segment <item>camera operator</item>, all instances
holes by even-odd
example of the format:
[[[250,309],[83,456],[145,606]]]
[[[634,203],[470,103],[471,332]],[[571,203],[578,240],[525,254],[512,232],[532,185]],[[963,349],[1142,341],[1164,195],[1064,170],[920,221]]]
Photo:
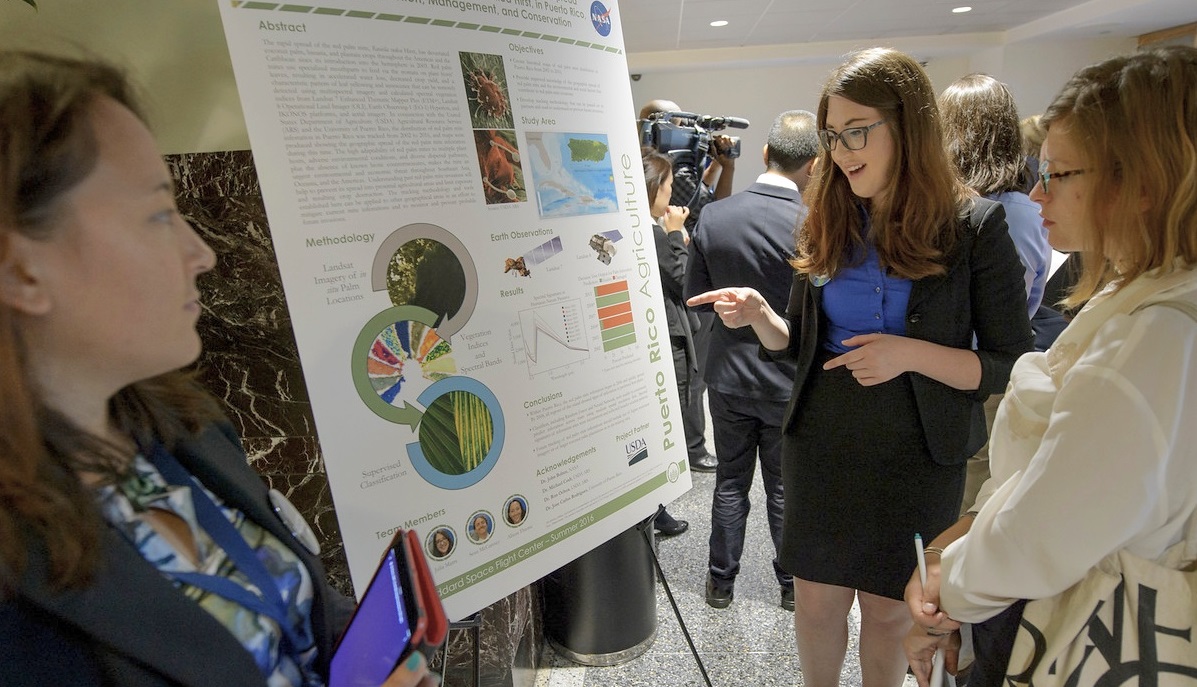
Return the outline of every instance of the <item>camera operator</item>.
[[[735,158],[729,155],[733,142],[731,137],[724,135],[712,135],[711,140],[711,153],[709,158],[696,160],[684,157],[675,159],[673,189],[670,204],[690,208],[690,214],[686,222],[686,229],[692,232],[697,223],[702,207],[711,201],[729,196],[733,186]],[[639,117],[641,122],[660,112],[681,112],[681,108],[672,101],[658,99],[651,101],[640,110]]]
[[[703,176],[704,184],[713,189],[713,200],[723,199],[731,195],[734,173],[735,157],[728,155],[733,145],[733,137],[722,134],[712,136],[713,153],[711,162],[707,167]]]

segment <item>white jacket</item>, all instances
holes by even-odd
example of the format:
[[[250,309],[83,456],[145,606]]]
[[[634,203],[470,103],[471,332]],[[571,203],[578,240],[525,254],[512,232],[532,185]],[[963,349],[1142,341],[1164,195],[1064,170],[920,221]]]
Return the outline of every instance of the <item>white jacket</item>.
[[[1154,561],[1183,538],[1187,524],[1197,511],[1197,322],[1176,309],[1151,303],[1177,299],[1197,306],[1197,271],[1179,271],[1163,277],[1143,276],[1115,293],[1098,294],[1045,353],[1027,353],[1014,365],[1008,390],[997,413],[990,446],[991,478],[982,488],[974,509],[980,511],[968,535],[947,547],[941,562],[941,607],[956,621],[978,622],[992,617],[1016,600],[1050,597],[1072,586],[1107,555],[1122,549]]]

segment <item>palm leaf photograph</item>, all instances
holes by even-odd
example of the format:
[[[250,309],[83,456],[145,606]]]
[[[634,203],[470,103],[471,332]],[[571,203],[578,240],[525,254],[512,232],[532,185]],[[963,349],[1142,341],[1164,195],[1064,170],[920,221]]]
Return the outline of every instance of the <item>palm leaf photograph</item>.
[[[478,467],[487,456],[493,443],[494,429],[492,417],[484,402],[477,395],[464,391],[453,391],[443,395],[432,402],[425,412],[419,426],[419,441],[426,459],[437,470],[448,475],[462,475]]]

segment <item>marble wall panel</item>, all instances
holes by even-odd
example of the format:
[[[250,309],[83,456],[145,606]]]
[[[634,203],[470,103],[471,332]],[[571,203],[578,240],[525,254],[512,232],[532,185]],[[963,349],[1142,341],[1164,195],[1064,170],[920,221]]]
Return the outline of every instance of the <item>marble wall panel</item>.
[[[202,383],[224,401],[226,411],[239,430],[252,465],[304,513],[322,543],[322,557],[332,584],[346,594],[353,593],[345,555],[273,248],[253,158],[249,151],[170,155],[166,159],[175,181],[180,210],[218,255],[217,267],[199,280],[205,309],[199,327],[205,350],[197,365]],[[445,685],[530,685],[543,646],[540,601],[531,586],[481,611],[479,629],[480,669],[473,671],[474,629],[457,629],[450,633],[447,656],[433,663],[445,672]]]
[[[253,465],[309,518],[321,540],[323,557],[331,582],[343,592],[351,592],[347,563],[323,466],[308,397],[303,378],[252,156],[247,150],[168,156],[167,163],[174,177],[180,210],[217,254],[217,267],[200,279],[204,308],[199,327],[205,349],[198,363],[202,383],[224,401],[226,411],[237,426]]]

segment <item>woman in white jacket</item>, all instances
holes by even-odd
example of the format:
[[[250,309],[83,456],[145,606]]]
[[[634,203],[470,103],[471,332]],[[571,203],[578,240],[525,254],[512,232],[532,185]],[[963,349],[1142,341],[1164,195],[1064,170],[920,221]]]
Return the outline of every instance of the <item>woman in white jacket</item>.
[[[1184,309],[1197,306],[1197,48],[1168,48],[1110,59],[1081,70],[1068,82],[1042,118],[1047,129],[1038,184],[1032,190],[1055,250],[1083,253],[1084,273],[1066,303],[1088,303],[1047,353],[1027,353],[1016,364],[991,437],[991,477],[970,513],[926,548],[927,585],[914,572],[905,594],[915,625],[905,641],[908,657],[921,685],[927,684],[935,648],[945,648],[949,672],[955,669],[960,623],[971,623],[977,655],[968,685],[1001,684],[1024,600],[1054,597],[1075,584],[1108,555],[1124,551],[1149,560],[1160,560],[1192,531],[1197,503],[1197,322]],[[1193,542],[1185,557],[1197,557],[1197,542]]]

